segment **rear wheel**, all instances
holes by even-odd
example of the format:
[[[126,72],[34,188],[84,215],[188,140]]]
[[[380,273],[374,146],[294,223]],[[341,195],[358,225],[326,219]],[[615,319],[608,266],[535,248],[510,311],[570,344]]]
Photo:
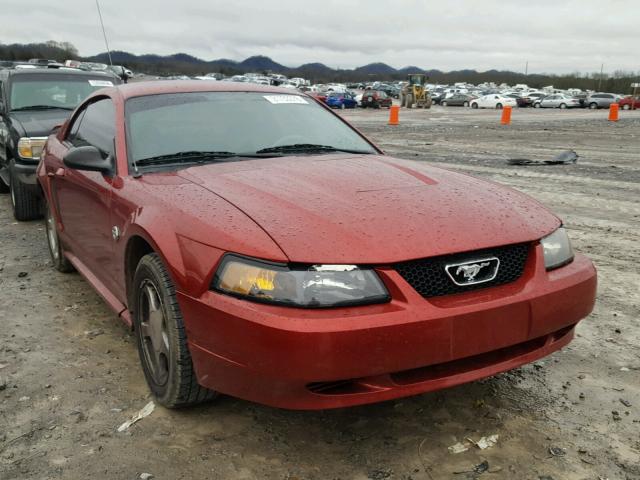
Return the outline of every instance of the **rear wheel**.
[[[448,102],[444,101],[440,104],[445,107],[448,105]]]
[[[21,182],[11,167],[10,168],[10,193],[14,216],[16,220],[23,221],[33,220],[41,217],[40,204],[40,200],[36,194]]]
[[[341,103],[340,108],[340,109],[344,110],[346,107],[344,103]]]
[[[67,273],[74,271],[74,267],[73,266],[64,255],[63,250],[58,235],[56,222],[51,210],[50,206],[48,206],[46,211],[45,222],[45,226],[49,250],[53,266],[60,272]]]
[[[566,109],[567,107],[568,106],[564,103],[561,103],[559,106],[560,109]]]
[[[541,108],[541,104],[538,102],[533,104],[534,108]]]
[[[598,107],[597,103],[593,102],[589,104],[589,109],[597,109]]]
[[[630,105],[626,104],[625,103],[622,107],[623,110],[628,110],[630,109]]]
[[[463,107],[467,107],[469,106],[469,102],[466,101],[463,103]]]
[[[176,297],[175,288],[167,271],[158,255],[152,252],[144,256],[139,263],[134,276],[133,287],[134,308],[133,315],[139,353],[145,377],[150,388],[159,403],[169,408],[189,406],[209,400],[215,397],[217,393],[198,385],[190,353],[187,346],[186,334],[182,316]]]
[[[504,106],[500,103],[497,103],[496,105],[496,109],[502,109],[503,107]]]

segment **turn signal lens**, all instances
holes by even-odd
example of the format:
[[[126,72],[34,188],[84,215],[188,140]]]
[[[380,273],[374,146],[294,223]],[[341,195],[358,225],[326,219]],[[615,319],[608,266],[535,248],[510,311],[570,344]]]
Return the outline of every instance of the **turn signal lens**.
[[[353,265],[322,265],[292,266],[227,255],[223,260],[212,281],[212,289],[235,296],[261,302],[309,308],[329,307],[386,302],[390,299],[388,292],[374,270],[370,268],[363,268]]]
[[[18,142],[18,153],[21,158],[26,159],[39,159],[41,155],[46,141],[46,137],[21,137]]]

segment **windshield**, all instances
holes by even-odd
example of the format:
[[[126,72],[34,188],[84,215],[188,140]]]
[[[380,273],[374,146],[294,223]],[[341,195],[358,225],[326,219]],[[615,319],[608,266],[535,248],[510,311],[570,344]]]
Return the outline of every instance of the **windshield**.
[[[11,81],[10,110],[24,110],[40,108],[50,108],[73,109],[92,92],[98,89],[113,85],[113,81],[103,76],[93,77],[74,75],[50,75],[39,74],[35,75],[15,75]]]
[[[293,94],[271,94],[252,92],[192,92],[155,95],[131,98],[126,102],[126,119],[129,160],[133,162],[187,152],[224,152],[225,156],[234,155],[266,154],[260,151],[277,151],[278,155],[294,155],[302,153],[321,153],[335,150],[378,153],[373,147],[355,131],[309,98]],[[322,146],[321,150],[311,146]]]

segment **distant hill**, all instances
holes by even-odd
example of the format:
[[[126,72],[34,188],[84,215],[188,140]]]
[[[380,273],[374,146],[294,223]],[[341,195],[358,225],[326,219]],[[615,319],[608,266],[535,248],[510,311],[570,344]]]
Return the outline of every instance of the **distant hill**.
[[[355,73],[367,76],[368,75],[393,75],[398,73],[398,70],[384,63],[373,63],[354,69],[354,73]]]
[[[553,85],[558,88],[567,88],[596,89],[600,81],[600,73],[563,75],[541,74],[530,74],[492,69],[484,72],[468,69],[445,72],[432,68],[427,70],[413,65],[397,69],[380,61],[352,69],[334,69],[322,63],[307,63],[297,67],[287,67],[265,56],[253,56],[241,61],[222,59],[208,61],[185,53],[178,53],[164,56],[153,54],[136,55],[125,51],[112,51],[111,56],[114,63],[126,66],[137,72],[142,72],[153,75],[172,75],[181,74],[193,76],[209,73],[219,73],[230,75],[252,72],[259,73],[281,73],[291,77],[304,77],[315,83],[336,81],[341,82],[386,81],[406,79],[408,73],[425,73],[432,82],[450,84],[456,82],[467,82],[475,84],[489,82],[513,84],[524,83],[534,87]],[[27,44],[0,44],[0,60],[27,60],[31,58],[46,58],[61,61],[72,59],[105,63],[109,61],[107,52],[82,58],[75,47],[67,42],[48,41],[43,43]],[[630,72],[617,72],[613,76],[605,75],[601,82],[601,91],[629,92],[629,85],[638,79]]]

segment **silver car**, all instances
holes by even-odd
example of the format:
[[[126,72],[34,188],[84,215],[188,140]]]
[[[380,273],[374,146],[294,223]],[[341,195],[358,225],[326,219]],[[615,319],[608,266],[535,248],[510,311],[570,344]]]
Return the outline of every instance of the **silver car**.
[[[613,103],[616,103],[620,98],[618,95],[610,93],[599,93],[601,92],[588,95],[585,101],[585,104],[589,109],[607,108]]]
[[[563,109],[568,108],[573,108],[580,107],[580,103],[578,99],[566,95],[560,94],[553,94],[536,101],[533,105],[536,108],[559,108]]]

